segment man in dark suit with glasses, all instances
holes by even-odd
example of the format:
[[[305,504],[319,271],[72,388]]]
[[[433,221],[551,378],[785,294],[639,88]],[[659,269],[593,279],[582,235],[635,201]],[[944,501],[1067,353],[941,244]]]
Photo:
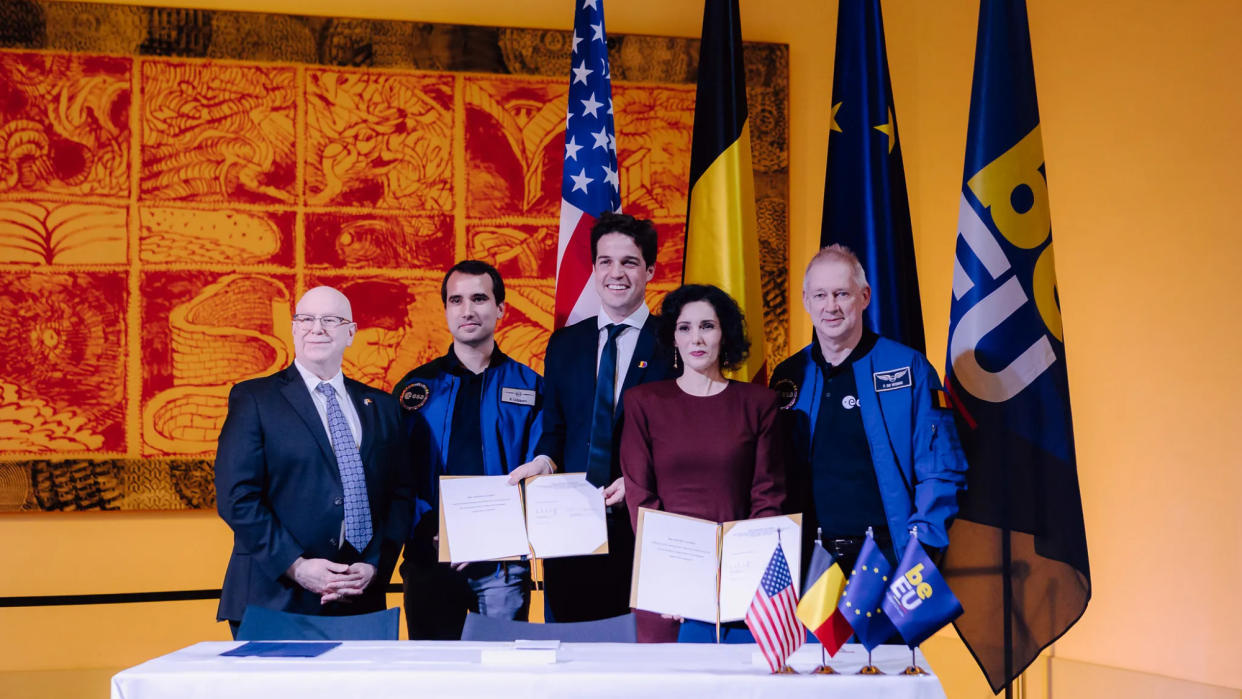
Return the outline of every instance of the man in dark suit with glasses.
[[[272,375],[237,383],[230,392],[227,417],[220,433],[215,466],[218,512],[234,532],[234,544],[224,581],[217,618],[228,621],[235,634],[247,604],[303,614],[346,615],[377,611],[385,607],[384,593],[410,522],[410,468],[396,401],[386,393],[345,377],[340,369],[345,349],[352,343],[356,329],[349,300],[334,288],[317,286],[299,299],[292,322],[295,358],[290,366]]]

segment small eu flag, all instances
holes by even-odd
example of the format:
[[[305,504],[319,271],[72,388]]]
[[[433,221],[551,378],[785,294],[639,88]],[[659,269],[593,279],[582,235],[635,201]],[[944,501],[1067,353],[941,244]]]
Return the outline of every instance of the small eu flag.
[[[891,566],[875,542],[869,529],[867,536],[845,587],[844,593],[838,607],[849,623],[860,643],[870,651],[890,638],[896,630],[882,611],[881,603],[890,580]]]

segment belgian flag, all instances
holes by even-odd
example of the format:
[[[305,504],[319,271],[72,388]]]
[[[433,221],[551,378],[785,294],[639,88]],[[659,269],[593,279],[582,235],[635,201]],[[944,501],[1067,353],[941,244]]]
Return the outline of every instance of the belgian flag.
[[[751,346],[749,359],[733,376],[738,379],[767,383],[764,361],[764,323],[754,189],[738,0],[706,0],[700,52],[690,171],[690,183],[683,278],[686,283],[714,284],[730,294],[738,303],[746,317]]]

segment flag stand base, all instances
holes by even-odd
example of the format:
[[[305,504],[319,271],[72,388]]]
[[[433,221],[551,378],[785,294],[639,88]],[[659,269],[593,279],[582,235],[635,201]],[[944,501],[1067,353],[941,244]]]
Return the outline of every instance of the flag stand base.
[[[830,675],[841,674],[831,667],[825,664],[817,667],[813,670],[811,674]]]
[[[858,671],[857,675],[884,675],[883,671],[873,665],[869,664],[864,666]]]
[[[796,670],[787,665],[783,665],[780,669],[771,674],[798,674]]]
[[[911,665],[903,670],[900,674],[908,676],[914,676],[927,675],[928,673],[920,667],[916,665]]]

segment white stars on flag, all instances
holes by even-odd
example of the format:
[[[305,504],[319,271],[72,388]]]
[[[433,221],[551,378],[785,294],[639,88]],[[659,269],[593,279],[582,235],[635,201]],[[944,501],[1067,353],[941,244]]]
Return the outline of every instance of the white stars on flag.
[[[572,83],[581,83],[585,85],[587,84],[587,79],[590,74],[596,72],[592,69],[586,68],[586,64],[585,61],[578,66],[572,69],[574,76]]]
[[[583,116],[589,116],[598,118],[597,110],[605,104],[596,100],[593,92],[587,100],[580,100],[583,105]]]
[[[586,176],[586,170],[583,168],[577,176],[570,175],[570,179],[574,182],[573,191],[579,191],[588,192],[587,185],[595,181],[594,178]]]

